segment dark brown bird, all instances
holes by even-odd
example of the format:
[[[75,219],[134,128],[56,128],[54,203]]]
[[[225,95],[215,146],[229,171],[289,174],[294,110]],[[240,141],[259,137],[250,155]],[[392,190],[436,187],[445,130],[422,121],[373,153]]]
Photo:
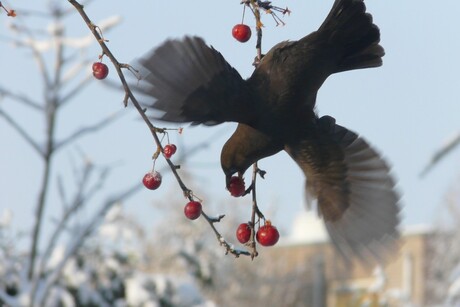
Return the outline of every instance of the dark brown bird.
[[[388,165],[370,145],[355,133],[335,123],[334,119],[328,116],[318,117],[314,111],[317,92],[327,77],[334,73],[350,70],[381,66],[384,49],[379,45],[380,32],[368,13],[362,0],[336,0],[328,16],[318,30],[297,41],[285,41],[274,46],[262,59],[250,78],[244,81],[239,73],[227,63],[221,54],[198,37],[186,37],[182,40],[170,40],[137,61],[137,65],[146,71],[144,82],[138,88],[142,93],[154,99],[152,108],[164,112],[158,119],[173,122],[191,122],[195,124],[215,125],[228,121],[239,122],[237,129],[222,149],[221,162],[227,184],[234,173],[242,175],[250,165],[259,160],[285,150],[301,168],[307,177],[307,195],[317,199],[319,214],[323,217],[331,238],[344,257],[358,256],[367,262],[385,260],[397,245],[399,217],[398,195],[394,190],[395,181],[391,178]]]

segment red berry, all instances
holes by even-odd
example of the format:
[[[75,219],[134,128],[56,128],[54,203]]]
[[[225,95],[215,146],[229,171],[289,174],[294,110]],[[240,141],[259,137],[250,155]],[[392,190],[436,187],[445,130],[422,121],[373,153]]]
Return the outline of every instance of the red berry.
[[[155,190],[156,189],[160,186],[162,181],[162,177],[160,173],[156,171],[155,171],[145,174],[142,181],[145,187],[151,190]]]
[[[105,64],[101,62],[96,62],[92,64],[93,75],[94,77],[100,80],[106,78],[109,72],[108,66]]]
[[[169,144],[165,146],[163,152],[164,156],[169,159],[172,155],[176,152],[177,148],[174,144]]]
[[[187,218],[193,220],[197,219],[201,214],[202,208],[202,206],[200,202],[194,201],[189,201],[184,208],[184,213]]]
[[[278,242],[279,238],[279,233],[276,227],[272,226],[270,222],[271,221],[267,221],[265,225],[259,228],[257,232],[256,237],[257,241],[263,246],[272,246],[276,244]]]
[[[236,232],[236,236],[239,242],[243,244],[248,242],[250,240],[251,230],[250,226],[246,223],[243,223],[239,225]]]
[[[231,195],[235,197],[239,197],[243,195],[245,191],[245,184],[243,179],[237,176],[233,176],[230,180],[230,181],[228,189],[230,191]]]
[[[250,39],[251,35],[251,31],[250,27],[244,24],[238,24],[234,26],[232,30],[232,36],[237,40],[240,42],[246,42]]]

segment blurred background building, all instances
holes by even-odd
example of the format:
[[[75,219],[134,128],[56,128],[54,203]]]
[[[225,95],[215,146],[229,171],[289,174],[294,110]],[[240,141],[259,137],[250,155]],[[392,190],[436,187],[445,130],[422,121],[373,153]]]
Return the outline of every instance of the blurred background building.
[[[329,240],[322,221],[316,217],[316,213],[308,212],[297,217],[293,227],[292,235],[281,242],[279,246],[270,250],[268,255],[276,259],[282,259],[283,264],[276,268],[278,274],[290,276],[295,271],[307,267],[304,277],[308,286],[304,289],[300,289],[296,299],[298,303],[305,298],[304,306],[335,306],[339,307],[352,306],[400,306],[413,304],[409,306],[426,306],[427,298],[430,294],[426,282],[428,273],[427,269],[430,256],[430,241],[434,232],[428,227],[411,227],[404,230],[401,239],[401,250],[387,266],[381,267],[367,267],[356,260],[351,267],[343,261]]]

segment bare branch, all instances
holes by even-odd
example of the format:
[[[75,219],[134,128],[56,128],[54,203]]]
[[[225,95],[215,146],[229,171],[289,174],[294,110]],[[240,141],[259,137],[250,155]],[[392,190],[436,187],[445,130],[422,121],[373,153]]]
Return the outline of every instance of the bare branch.
[[[59,102],[61,106],[68,102],[76,95],[84,89],[93,80],[92,75],[88,74],[75,86],[61,98]],[[74,77],[73,71],[70,75],[66,75],[62,81],[63,84],[67,82],[68,77],[69,79]],[[84,63],[83,61],[83,65],[87,65],[90,61],[85,61]],[[75,74],[77,73],[79,72],[75,72]]]
[[[67,210],[69,206],[68,205],[65,189],[63,185],[62,178],[59,174],[58,176],[57,181],[57,187],[59,196],[62,204],[64,208],[64,210]]]
[[[112,122],[119,118],[120,116],[124,114],[120,111],[111,115],[97,123],[93,124],[93,125],[81,128],[69,136],[65,138],[61,141],[60,142],[56,142],[55,145],[54,150],[58,150],[69,143],[74,141],[79,138],[84,136],[85,135],[96,132],[97,131],[104,128]]]
[[[95,79],[89,74],[88,74],[72,89],[67,93],[60,99],[60,105],[62,105],[66,103],[72,99],[70,98],[72,98],[81,91],[88,85],[91,84],[89,83]]]
[[[436,164],[443,159],[459,145],[460,145],[460,133],[457,133],[456,135],[451,138],[439,149],[433,154],[431,158],[429,163],[425,166],[424,170],[421,172],[420,177],[422,177],[428,173]]]
[[[14,44],[18,47],[24,47],[29,48],[32,52],[32,54],[37,64],[46,88],[50,88],[51,82],[50,77],[48,71],[47,71],[44,59],[41,54],[39,49],[37,43],[32,43],[34,42],[34,38],[30,30],[27,29],[27,34],[29,35],[29,39],[26,41],[15,41]]]
[[[25,95],[23,94],[18,94],[11,92],[4,88],[0,87],[0,97],[4,96],[10,98],[27,106],[31,108],[39,111],[43,111],[43,107],[38,103],[34,101]]]
[[[40,230],[42,225],[42,221],[43,211],[45,206],[48,189],[48,185],[50,180],[51,164],[51,155],[52,151],[47,150],[44,154],[44,172],[43,170],[41,185],[35,213],[34,224],[32,232],[31,249],[30,249],[28,275],[29,280],[32,280],[34,274],[38,243],[40,236]]]
[[[24,140],[41,156],[43,157],[44,155],[43,149],[41,148],[40,147],[26,131],[26,130],[21,127],[16,121],[5,112],[1,109],[0,110],[0,116],[2,116],[10,125],[13,129],[17,131]]]

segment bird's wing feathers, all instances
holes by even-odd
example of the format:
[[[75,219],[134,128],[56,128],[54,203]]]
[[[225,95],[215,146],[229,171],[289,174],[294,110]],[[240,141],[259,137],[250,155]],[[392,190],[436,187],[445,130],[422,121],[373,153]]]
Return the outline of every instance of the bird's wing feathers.
[[[297,146],[287,150],[307,175],[307,192],[318,200],[318,209],[324,220],[331,239],[343,256],[349,259],[351,255],[360,257],[364,262],[373,263],[386,260],[397,246],[399,215],[399,198],[395,190],[395,183],[391,176],[389,167],[376,151],[365,141],[349,130],[336,124],[333,118],[326,116],[318,120],[319,127],[316,137],[306,138]]]
[[[252,114],[248,102],[248,92],[244,81],[236,70],[228,64],[222,55],[213,48],[206,45],[202,38],[196,37],[186,37],[181,40],[169,40],[153,51],[137,60],[133,66],[140,69],[143,78],[139,84],[133,86],[147,98],[153,98],[152,107],[165,113],[159,119],[174,122],[192,122],[196,124],[204,123],[210,125],[227,121],[248,122]]]

